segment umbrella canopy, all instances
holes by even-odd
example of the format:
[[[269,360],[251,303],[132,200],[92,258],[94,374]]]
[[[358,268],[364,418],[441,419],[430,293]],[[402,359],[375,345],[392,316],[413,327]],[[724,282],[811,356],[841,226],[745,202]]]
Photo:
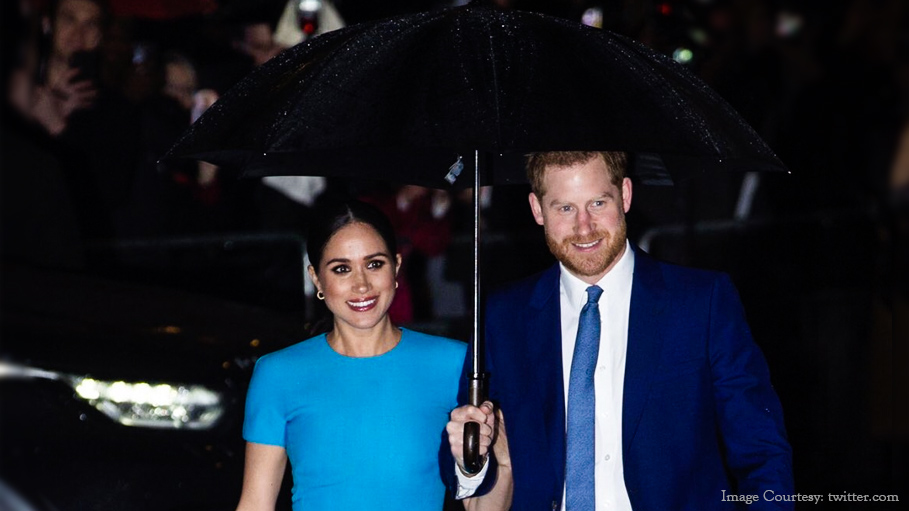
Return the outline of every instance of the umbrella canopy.
[[[479,160],[483,184],[524,182],[522,154],[544,150],[625,150],[636,154],[633,171],[640,182],[665,182],[712,170],[785,170],[781,162],[745,121],[721,98],[682,65],[626,37],[557,17],[472,4],[462,7],[399,17],[348,27],[307,41],[280,54],[244,79],[211,107],[165,157],[192,157],[218,164],[241,165],[247,175],[321,175],[371,177],[445,189],[448,169],[460,156],[468,173]]]

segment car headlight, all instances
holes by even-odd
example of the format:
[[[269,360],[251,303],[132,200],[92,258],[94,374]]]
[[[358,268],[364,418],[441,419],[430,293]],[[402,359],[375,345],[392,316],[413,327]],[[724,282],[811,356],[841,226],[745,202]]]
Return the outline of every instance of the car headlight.
[[[67,382],[75,391],[75,395],[86,401],[107,416],[123,425],[153,428],[184,429],[208,429],[214,426],[224,413],[223,397],[219,393],[199,385],[185,385],[162,383],[107,381],[21,366],[0,362],[0,379],[9,377],[46,379]]]
[[[220,394],[198,385],[173,385],[164,383],[152,384],[143,382],[131,383],[120,381],[105,381],[81,377],[71,377],[70,382],[78,396],[87,401],[107,416],[127,426],[138,426],[158,428],[172,428],[207,429],[213,426],[224,413]]]

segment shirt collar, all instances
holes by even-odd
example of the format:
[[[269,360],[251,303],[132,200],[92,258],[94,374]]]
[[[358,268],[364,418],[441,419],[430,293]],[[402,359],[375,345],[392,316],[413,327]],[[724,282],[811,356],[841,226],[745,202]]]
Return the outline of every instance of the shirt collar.
[[[596,284],[608,294],[619,288],[630,287],[632,281],[634,264],[634,252],[626,239],[624,253],[614,267],[601,278]],[[587,302],[587,289],[590,285],[570,273],[560,261],[560,283],[562,292],[566,294],[569,302],[579,309]]]

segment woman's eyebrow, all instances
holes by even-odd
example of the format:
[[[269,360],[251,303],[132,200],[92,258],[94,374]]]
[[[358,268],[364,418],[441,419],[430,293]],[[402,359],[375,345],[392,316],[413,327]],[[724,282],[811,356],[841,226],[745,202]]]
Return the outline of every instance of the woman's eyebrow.
[[[380,257],[390,259],[390,257],[387,253],[381,252],[375,252],[377,253],[370,254],[363,257],[363,260],[367,260],[376,258]],[[342,258],[333,258],[325,262],[326,266],[333,263],[343,263],[350,264],[351,260],[347,258]]]

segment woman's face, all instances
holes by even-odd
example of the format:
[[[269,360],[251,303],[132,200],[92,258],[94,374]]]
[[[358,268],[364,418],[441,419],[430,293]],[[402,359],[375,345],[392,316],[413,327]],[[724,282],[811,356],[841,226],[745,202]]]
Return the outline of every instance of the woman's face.
[[[395,278],[401,262],[400,255],[390,254],[384,241],[375,229],[364,223],[351,223],[338,230],[329,240],[325,247],[319,269],[309,266],[309,273],[318,290],[324,294],[327,307],[334,315],[336,323],[340,322],[359,329],[369,329],[380,323],[385,317],[395,294]]]

